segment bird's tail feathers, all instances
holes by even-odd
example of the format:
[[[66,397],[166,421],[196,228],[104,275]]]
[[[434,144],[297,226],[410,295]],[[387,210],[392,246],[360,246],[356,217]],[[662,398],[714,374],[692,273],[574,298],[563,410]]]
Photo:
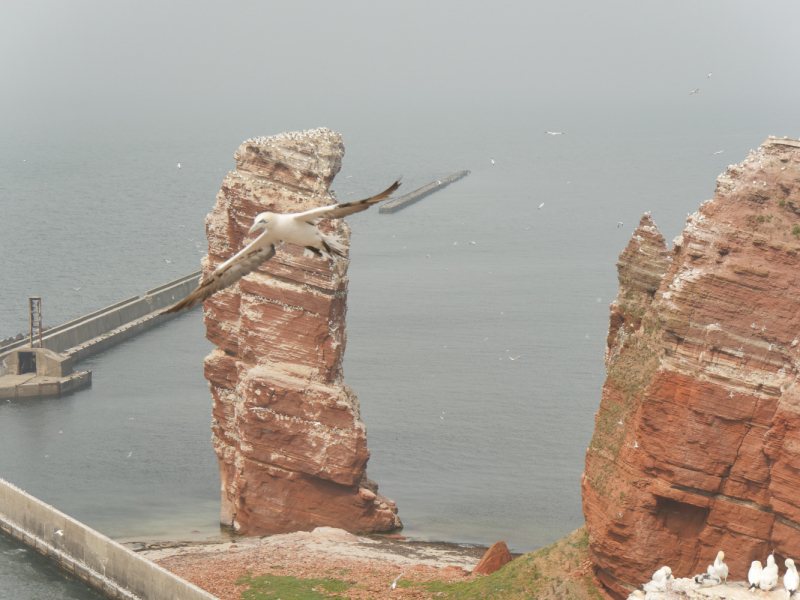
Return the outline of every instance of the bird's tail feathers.
[[[329,254],[335,254],[342,257],[346,257],[347,252],[349,248],[342,240],[339,236],[335,236],[323,235],[322,238],[324,247]]]

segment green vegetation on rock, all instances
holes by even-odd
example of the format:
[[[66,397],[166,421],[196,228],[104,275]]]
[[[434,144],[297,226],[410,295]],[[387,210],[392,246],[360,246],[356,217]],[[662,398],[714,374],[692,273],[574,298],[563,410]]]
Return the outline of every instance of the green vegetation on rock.
[[[441,581],[417,582],[406,579],[398,580],[398,588],[423,588],[432,600],[444,599],[451,600],[529,600],[533,598],[540,600],[603,600],[590,571],[584,574],[580,570],[586,563],[588,556],[588,532],[583,526],[556,543],[536,551],[520,556],[491,575],[467,581]],[[248,584],[249,588],[242,593],[241,600],[320,600],[334,598],[344,599],[348,597],[347,590],[360,588],[357,583],[332,579],[307,579],[269,574],[256,577],[245,575],[236,584]],[[377,594],[373,600],[391,600],[399,590],[393,592]]]
[[[350,583],[335,579],[306,579],[289,576],[282,576],[269,574],[256,577],[244,576],[237,581],[237,585],[248,584],[250,589],[244,591],[241,596],[241,600],[321,600],[333,597],[342,597],[337,595],[350,588]]]

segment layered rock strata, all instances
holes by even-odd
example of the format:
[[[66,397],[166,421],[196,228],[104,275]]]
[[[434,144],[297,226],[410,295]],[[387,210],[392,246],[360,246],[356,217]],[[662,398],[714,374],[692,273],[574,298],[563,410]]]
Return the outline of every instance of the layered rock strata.
[[[244,534],[257,535],[314,529],[318,526],[331,526],[354,532],[388,531],[401,526],[394,501],[377,493],[377,485],[365,476],[369,453],[356,395],[342,380],[342,362],[346,341],[345,322],[349,259],[306,258],[302,248],[286,244],[280,246],[275,257],[233,286],[213,296],[203,304],[207,337],[216,347],[205,360],[205,372],[213,397],[212,443],[219,462],[222,501],[221,522]],[[256,214],[263,212],[297,212],[336,202],[327,189],[340,168],[344,150],[340,135],[324,129],[246,140],[235,153],[236,169],[225,177],[215,207],[206,220],[209,253],[202,264],[206,275],[255,238],[247,233]],[[350,229],[343,220],[320,223],[320,228],[349,240]]]
[[[800,141],[770,138],[757,150],[718,178],[715,196],[687,219],[687,226],[669,251],[649,215],[645,215],[618,263],[620,292],[612,308],[606,355],[607,376],[582,479],[582,496],[592,559],[599,578],[614,597],[622,598],[664,564],[678,577],[704,572],[719,550],[724,550],[732,579],[743,580],[752,559],[764,561],[773,548],[781,566],[785,557],[800,557],[800,388],[798,382],[800,319]]]

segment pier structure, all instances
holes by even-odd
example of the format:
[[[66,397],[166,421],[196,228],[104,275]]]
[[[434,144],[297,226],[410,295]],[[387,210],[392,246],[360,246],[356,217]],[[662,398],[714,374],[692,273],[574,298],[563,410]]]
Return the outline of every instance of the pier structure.
[[[39,553],[72,576],[81,580],[109,598],[129,600],[218,600],[216,597],[146,559],[84,524],[54,508],[4,480],[0,478],[0,533],[15,539]]]
[[[468,169],[453,174],[445,178],[430,183],[410,193],[382,204],[379,210],[380,213],[394,213],[430,195],[452,183],[464,177],[470,173]]]
[[[131,338],[177,316],[163,313],[164,309],[187,296],[195,288],[202,271],[197,271],[147,291],[142,297],[137,295],[59,326],[43,330],[40,323],[36,331],[32,328],[30,337],[0,346],[0,399],[30,396],[57,396],[91,385],[91,371],[73,373],[72,368],[79,361]],[[41,298],[36,309],[40,315]],[[31,304],[32,321],[34,308]]]

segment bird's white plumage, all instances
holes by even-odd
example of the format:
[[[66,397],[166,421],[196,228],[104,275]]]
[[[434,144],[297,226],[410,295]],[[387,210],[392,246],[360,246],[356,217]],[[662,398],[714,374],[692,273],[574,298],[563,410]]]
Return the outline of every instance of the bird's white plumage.
[[[672,574],[671,570],[667,565],[655,571],[650,582],[645,583],[642,587],[645,592],[666,592],[667,582],[672,578]]]
[[[723,561],[725,556],[723,551],[719,551],[716,558],[713,566],[716,574],[723,582],[726,582],[729,570],[727,565]]]
[[[721,579],[716,573],[713,565],[709,565],[706,573],[694,576],[694,582],[702,587],[710,587],[718,585],[721,583]]]
[[[752,561],[750,569],[748,573],[748,581],[750,585],[750,590],[758,587],[763,568],[760,561]]]
[[[324,234],[315,227],[321,219],[336,219],[368,209],[372,205],[389,197],[400,185],[399,180],[378,195],[363,200],[320,207],[299,213],[278,213],[264,212],[256,216],[249,234],[263,228],[263,232],[243,249],[217,267],[210,275],[202,280],[197,288],[184,299],[164,312],[171,313],[190,308],[197,303],[205,300],[215,293],[231,285],[260,266],[275,255],[275,247],[284,242],[292,243],[305,247],[307,251],[320,256],[335,254],[343,256],[347,248],[338,237]]]
[[[769,591],[777,585],[778,581],[778,567],[775,562],[773,555],[768,555],[767,564],[762,571],[759,580],[759,588],[763,591]]]
[[[783,579],[784,588],[786,589],[789,598],[792,598],[794,593],[796,593],[800,584],[800,576],[797,571],[793,559],[786,559],[785,563],[787,570]]]
[[[395,589],[398,581],[403,575],[403,573],[402,573],[396,577],[392,583],[390,589]]]
[[[646,583],[642,585],[644,592],[666,592],[666,581],[651,581]]]

